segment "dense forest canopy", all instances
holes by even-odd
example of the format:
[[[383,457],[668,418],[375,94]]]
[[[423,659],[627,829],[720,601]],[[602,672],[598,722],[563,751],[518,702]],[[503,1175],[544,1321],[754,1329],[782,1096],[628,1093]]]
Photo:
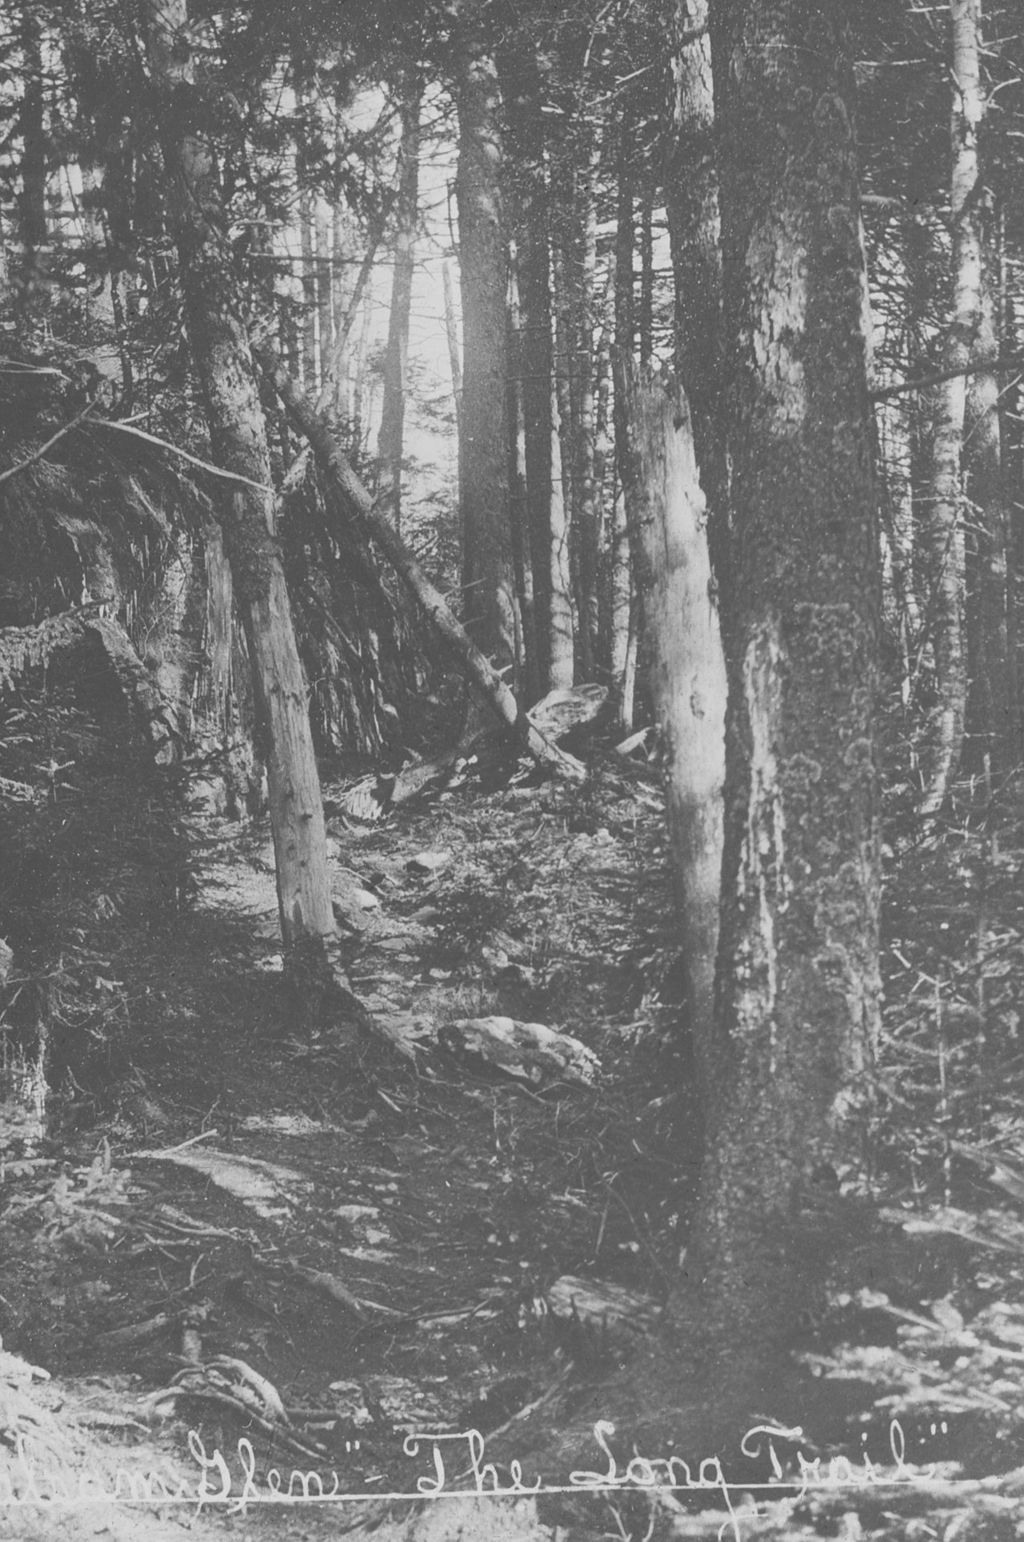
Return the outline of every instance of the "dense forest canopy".
[[[1024,435],[1024,30],[1015,0],[569,0],[305,0],[208,5],[195,0],[21,0],[0,15],[0,1085],[18,1130],[13,1281],[5,1341],[45,1359],[46,1291],[34,1330],[31,1243],[112,1250],[130,1164],[175,1160],[247,1204],[229,1146],[240,1128],[280,1143],[246,1159],[264,1181],[297,1117],[308,1141],[348,1140],[346,1172],[418,1175],[440,1249],[463,1224],[446,1191],[498,1192],[497,1163],[508,1204],[485,1237],[527,1254],[479,1308],[476,1375],[511,1401],[487,1426],[507,1461],[517,1440],[569,1472],[596,1426],[609,1462],[645,1438],[737,1455],[736,1483],[786,1488],[781,1536],[844,1523],[882,1537],[906,1450],[882,1438],[876,1508],[802,1511],[803,1423],[820,1419],[818,1453],[856,1451],[856,1425],[887,1409],[966,1420],[946,1475],[1006,1504],[966,1496],[944,1535],[1011,1535],[1021,1508],[985,1441],[1009,1448],[1024,1426],[1004,1360],[1024,1342],[1023,1234],[990,1193],[1020,1201],[1017,1033]],[[151,1405],[214,1402],[318,1461],[326,1449],[247,1363],[214,1299],[198,1295],[195,1259],[188,1281],[147,1297],[142,1339],[182,1328],[185,1368]],[[318,1288],[360,1325],[363,1378],[395,1372],[376,1319],[418,1320],[387,1269],[363,1295],[324,1266],[330,1240],[312,1226],[286,1289]],[[670,1473],[656,1500],[614,1510],[619,1535],[699,1535],[718,1525]],[[376,1201],[338,1207],[350,1260],[383,1266]],[[484,1322],[527,1324],[538,1300],[561,1337],[511,1349]],[[84,1127],[107,1142],[78,1185],[51,1170]],[[907,1537],[945,1502],[914,1468]],[[358,1382],[376,1439],[410,1427]],[[446,1429],[484,1415],[469,1397],[436,1415]],[[267,1076],[245,1079],[250,1015]],[[986,1276],[969,1246],[1011,1256]],[[740,1442],[760,1420],[779,1450]],[[239,1301],[237,1257],[217,1262]],[[450,1342],[415,1366],[455,1364]],[[530,1536],[564,1522],[537,1510]]]

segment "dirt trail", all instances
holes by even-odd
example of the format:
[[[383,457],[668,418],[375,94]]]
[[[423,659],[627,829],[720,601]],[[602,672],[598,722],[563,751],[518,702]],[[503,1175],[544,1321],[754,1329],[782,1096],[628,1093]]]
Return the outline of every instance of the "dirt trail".
[[[546,1293],[559,1276],[590,1275],[657,1298],[662,1259],[650,1239],[684,1223],[686,1170],[666,1157],[671,1099],[649,1098],[650,1067],[629,1071],[640,1029],[650,1030],[660,1011],[644,993],[661,906],[656,798],[626,776],[608,777],[599,802],[554,788],[461,794],[383,825],[335,829],[336,889],[353,984],[372,1012],[420,1047],[407,1059],[383,1043],[296,1035],[281,977],[271,852],[265,832],[199,823],[191,833],[201,852],[188,913],[137,970],[133,1066],[96,1120],[21,1170],[22,1201],[4,1215],[5,1287],[18,1351],[60,1375],[68,1394],[125,1416],[139,1455],[174,1453],[194,1492],[199,1468],[184,1446],[188,1430],[234,1458],[236,1486],[244,1481],[236,1441],[251,1437],[259,1465],[326,1473],[352,1501],[311,1513],[258,1505],[245,1517],[190,1520],[192,1533],[329,1535],[359,1518],[354,1496],[410,1492],[434,1471],[432,1450],[406,1451],[409,1432],[506,1431],[564,1385],[570,1366],[612,1364],[625,1345],[582,1341],[580,1324],[551,1316]],[[498,1011],[576,1033],[607,1068],[597,1087],[532,1086],[444,1052],[436,1035],[446,1022]],[[395,1537],[481,1535],[465,1496],[395,1522]],[[99,1511],[55,1517],[19,1515],[13,1537],[92,1535]],[[489,1535],[548,1536],[529,1503],[499,1507],[489,1500]],[[103,1513],[113,1535],[178,1535],[181,1504],[161,1519]],[[447,1483],[471,1464],[453,1438]]]

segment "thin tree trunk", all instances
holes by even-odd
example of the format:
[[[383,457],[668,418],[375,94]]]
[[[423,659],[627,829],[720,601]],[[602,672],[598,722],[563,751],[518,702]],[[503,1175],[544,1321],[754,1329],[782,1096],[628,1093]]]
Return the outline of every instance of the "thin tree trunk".
[[[347,992],[347,982],[330,963],[328,949],[335,935],[321,794],[288,593],[274,529],[274,499],[264,423],[253,362],[238,307],[213,152],[189,125],[192,116],[182,109],[194,90],[186,0],[147,0],[149,66],[162,104],[164,152],[170,208],[179,255],[189,337],[202,388],[213,449],[219,463],[255,483],[223,495],[220,518],[252,662],[258,714],[264,735],[281,927],[287,962],[295,979],[317,997],[335,977]]]
[[[323,198],[318,196],[315,202],[315,221],[317,313],[318,373],[322,389],[326,383],[334,346],[333,234],[331,217]]]
[[[938,389],[933,449],[931,501],[927,534],[933,577],[931,610],[936,699],[930,722],[931,764],[920,807],[925,815],[941,808],[960,763],[963,747],[967,692],[967,666],[964,631],[965,573],[962,470],[967,394],[967,378],[960,373],[943,382]],[[970,365],[981,319],[982,257],[977,202],[979,176],[977,140],[983,105],[978,49],[981,0],[950,0],[953,82],[951,192],[953,244],[953,313],[942,364],[950,370],[966,370]]]
[[[115,277],[110,259],[110,250],[104,216],[103,167],[95,161],[84,157],[81,164],[82,195],[80,207],[83,244],[83,265],[86,271],[87,319],[90,335],[88,354],[101,376],[107,380],[116,380],[122,389],[126,383],[124,365],[127,358],[124,338],[119,327],[115,297]]]
[[[303,380],[307,389],[315,392],[318,384],[316,255],[314,240],[313,199],[307,191],[301,191],[299,199],[299,222],[303,305],[301,327],[302,347],[301,356]]]
[[[529,539],[530,533],[526,465],[526,441],[523,397],[522,330],[516,265],[514,261],[510,290],[508,333],[508,356],[510,367],[507,389],[507,404],[509,428],[509,463],[510,507],[517,594],[523,629],[523,690],[526,702],[531,703],[543,696],[537,671],[537,660],[533,576]]]
[[[725,1427],[751,1411],[829,1265],[830,1246],[845,1235],[837,1191],[843,1176],[861,1171],[878,1022],[879,888],[875,706],[878,672],[878,564],[872,416],[867,384],[866,277],[859,213],[853,75],[846,0],[721,0],[711,11],[719,131],[726,351],[734,361],[727,420],[735,549],[719,988],[715,1033],[698,1062],[714,1069],[704,1091],[709,1137],[694,1226],[676,1306],[691,1321]]]
[[[508,263],[502,183],[503,154],[498,85],[494,63],[482,36],[476,0],[461,0],[456,29],[456,94],[459,123],[459,149],[456,185],[459,219],[464,359],[462,517],[463,547],[463,590],[466,627],[480,648],[501,668],[521,666],[516,643],[521,631],[516,600],[508,485],[508,429],[506,404]]]
[[[619,702],[619,722],[628,732],[633,722],[633,692],[631,684],[627,693],[627,672],[630,662],[630,642],[635,633],[632,623],[634,607],[628,532],[626,518],[625,498],[620,486],[615,495],[613,535],[610,554],[610,627],[609,670],[614,697]],[[633,667],[635,671],[635,647],[633,653]]]
[[[46,134],[45,89],[40,12],[38,7],[27,4],[22,12],[20,38],[23,60],[23,94],[18,117],[22,142],[21,165],[21,187],[18,200],[18,224],[22,251],[19,278],[19,304],[28,315],[44,306],[48,297],[49,237],[46,202],[48,159]]]
[[[645,187],[641,202],[640,215],[640,296],[638,316],[638,327],[641,367],[649,364],[653,356],[654,289],[653,212],[653,195],[649,187]]]
[[[595,677],[598,649],[598,568],[600,513],[600,494],[595,475],[596,410],[594,344],[594,312],[597,262],[597,217],[594,183],[600,153],[596,142],[591,145],[588,166],[580,169],[576,180],[574,206],[575,239],[571,277],[572,341],[576,387],[574,419],[572,425],[574,498],[571,525],[575,559],[577,641],[582,679],[591,680]]]
[[[971,515],[966,565],[967,596],[965,613],[969,680],[966,722],[970,763],[991,776],[1004,776],[1019,760],[1020,729],[1015,676],[1010,640],[1010,610],[1008,586],[1009,511],[1003,465],[998,380],[994,373],[980,372],[969,377],[965,413],[964,474]],[[991,296],[985,291],[973,360],[996,359],[998,351]]]
[[[460,510],[462,506],[463,454],[465,440],[463,421],[463,393],[461,352],[450,265],[447,259],[442,266],[442,272],[445,318],[445,330],[449,361],[457,436],[457,493]]]
[[[368,382],[367,361],[372,323],[373,305],[372,287],[368,286],[364,295],[357,342],[352,358],[351,381],[351,402],[349,417],[352,427],[352,442],[354,447],[360,451],[364,448],[371,408],[371,390]]]
[[[641,538],[640,522],[643,516],[641,480],[629,470],[633,449],[632,398],[631,382],[634,376],[636,317],[633,259],[635,224],[630,155],[632,128],[628,119],[624,119],[620,129],[617,171],[617,196],[614,287],[613,420],[616,471],[621,492],[621,515],[632,594],[626,655],[630,675],[628,694],[624,675],[622,690],[622,718],[624,726],[632,723],[636,714],[636,678],[646,673],[641,663],[644,645],[642,608],[636,598],[646,560]]]
[[[563,467],[563,434],[561,424],[560,395],[557,378],[552,378],[549,393],[551,491],[549,515],[549,584],[550,590],[549,689],[570,689],[574,680],[574,631],[571,592],[572,591],[566,485]]]
[[[551,297],[550,206],[539,79],[535,59],[518,54],[501,59],[510,125],[512,220],[515,233],[520,321],[518,358],[523,419],[524,449],[533,604],[533,629],[526,635],[534,650],[537,688],[541,693],[551,688],[552,630],[552,480],[551,383],[553,372]]]
[[[377,492],[381,505],[389,514],[397,530],[401,528],[402,459],[409,334],[418,214],[420,112],[423,86],[417,72],[408,72],[402,80],[400,109],[401,137],[398,151],[396,228],[394,243],[394,263],[387,349],[385,359],[381,425],[379,435],[379,476]]]

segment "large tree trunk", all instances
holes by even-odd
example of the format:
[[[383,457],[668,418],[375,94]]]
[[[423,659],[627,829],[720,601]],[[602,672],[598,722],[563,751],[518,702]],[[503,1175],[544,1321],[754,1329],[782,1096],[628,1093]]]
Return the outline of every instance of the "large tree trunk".
[[[401,528],[402,463],[409,332],[418,217],[419,145],[422,80],[412,70],[402,77],[400,110],[401,136],[398,153],[396,227],[394,245],[394,263],[387,349],[385,358],[381,424],[379,434],[379,463],[378,498],[397,529]]]
[[[467,629],[483,652],[500,668],[520,667],[521,631],[516,598],[509,497],[507,405],[506,401],[508,260],[502,182],[503,160],[499,91],[494,63],[484,38],[477,0],[459,0],[455,35],[456,97],[459,122],[459,151],[456,183],[459,223],[464,356],[462,425],[464,436],[461,478],[464,612]]]
[[[265,429],[252,357],[241,321],[212,150],[190,125],[197,117],[185,0],[147,0],[148,50],[153,78],[161,100],[169,204],[179,255],[189,337],[203,392],[213,451],[219,463],[241,478],[222,499],[220,518],[252,662],[258,714],[264,734],[282,935],[289,964],[299,977],[327,975],[327,942],[335,936],[321,795],[306,702],[306,688],[296,646],[288,594],[274,527],[274,502]]]
[[[861,1167],[878,1015],[878,809],[874,718],[877,674],[877,546],[871,417],[866,368],[866,281],[859,214],[852,67],[847,51],[845,0],[720,0],[711,15],[720,142],[726,340],[734,364],[727,418],[736,545],[732,609],[721,959],[715,1037],[701,1058],[714,1069],[705,1091],[709,1137],[684,1285],[676,1304],[693,1313],[723,1408],[763,1399],[763,1374],[788,1341],[830,1250],[821,1222],[843,1178]]]
[[[964,630],[965,570],[962,469],[967,393],[966,375],[956,373],[938,387],[928,531],[933,586],[931,608],[936,699],[930,726],[931,762],[921,804],[922,813],[934,813],[941,807],[962,756],[967,696],[967,667]],[[951,118],[951,209],[953,240],[953,314],[943,359],[946,369],[966,371],[971,363],[982,315],[982,256],[978,212],[978,132],[983,106],[978,47],[981,0],[950,0],[954,100]]]

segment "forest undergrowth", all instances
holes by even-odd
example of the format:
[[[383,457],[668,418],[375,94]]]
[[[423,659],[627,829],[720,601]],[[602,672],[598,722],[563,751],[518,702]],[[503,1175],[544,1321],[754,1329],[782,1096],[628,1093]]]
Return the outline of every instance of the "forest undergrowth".
[[[345,782],[326,787],[348,969],[358,996],[414,1050],[403,1056],[386,1038],[299,1033],[281,972],[268,832],[200,813],[126,749],[118,704],[81,679],[69,697],[25,696],[8,710],[4,775],[36,794],[4,814],[3,927],[35,965],[11,1009],[28,1026],[46,1007],[58,1084],[44,1130],[4,1125],[1,1216],[3,1349],[51,1374],[48,1392],[9,1377],[8,1428],[46,1419],[51,1463],[71,1470],[156,1459],[188,1466],[188,1431],[228,1453],[250,1438],[260,1465],[339,1472],[349,1525],[383,1524],[381,1493],[414,1491],[430,1460],[404,1446],[409,1430],[479,1431],[503,1456],[557,1449],[559,1431],[647,1352],[682,1253],[697,1176],[700,1115],[678,1033],[666,857],[657,774],[592,743],[585,789],[473,779],[371,825],[345,815]],[[992,796],[965,786],[955,812],[892,861],[886,896],[886,1004],[871,1216],[799,1350],[805,1417],[797,1434],[792,1389],[757,1415],[775,1428],[776,1473],[762,1448],[736,1481],[767,1484],[771,1503],[743,1521],[743,1535],[1002,1538],[1017,1534],[1024,1490],[1024,1129],[1020,1003],[1024,963],[1024,804],[1014,783]],[[711,1535],[730,1520],[717,1494],[653,1495],[635,1483],[609,1497],[549,1497],[513,1523],[514,1536]],[[459,1050],[449,1026],[491,1015],[544,1024],[577,1037],[602,1063],[594,1085],[518,1080]],[[903,1453],[902,1479],[805,1490],[799,1462],[813,1455],[890,1466]],[[283,1518],[266,1506],[229,1527],[338,1526],[338,1513]],[[672,1391],[659,1386],[656,1449],[672,1449]],[[394,1534],[432,1537],[434,1521],[403,1507]],[[25,1511],[13,1536],[64,1535]]]

